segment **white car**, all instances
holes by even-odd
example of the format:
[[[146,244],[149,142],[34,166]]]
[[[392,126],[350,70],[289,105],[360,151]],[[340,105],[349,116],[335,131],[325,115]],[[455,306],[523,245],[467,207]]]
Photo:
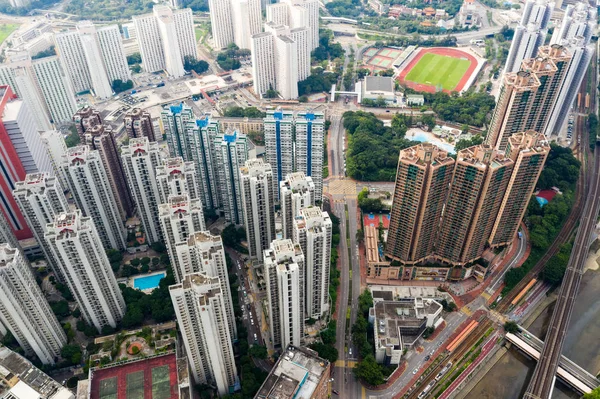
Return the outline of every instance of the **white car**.
[[[412,373],[413,375],[417,373],[419,369],[417,368],[415,369],[414,369]]]

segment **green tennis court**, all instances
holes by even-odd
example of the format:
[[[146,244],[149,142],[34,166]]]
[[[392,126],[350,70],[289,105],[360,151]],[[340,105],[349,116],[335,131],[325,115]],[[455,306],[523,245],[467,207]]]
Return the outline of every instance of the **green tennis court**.
[[[470,65],[470,61],[465,59],[457,58],[431,53],[426,53],[408,73],[404,80],[420,84],[432,85],[437,87],[440,86],[445,90],[451,91],[456,87],[467,71]]]

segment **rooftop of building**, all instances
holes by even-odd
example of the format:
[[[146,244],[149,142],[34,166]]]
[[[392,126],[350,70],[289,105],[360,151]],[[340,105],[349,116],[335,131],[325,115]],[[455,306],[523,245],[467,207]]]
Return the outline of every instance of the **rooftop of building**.
[[[213,235],[208,231],[201,231],[203,232],[198,232],[190,235],[188,239],[188,245],[192,245],[197,242],[208,242],[221,243],[222,241],[220,236],[218,235]]]
[[[41,397],[45,399],[66,399],[74,397],[69,390],[63,387],[57,382],[44,373],[23,357],[5,347],[0,347],[0,397],[4,397],[5,392],[13,387],[17,387],[17,391],[22,393],[26,390],[20,382],[32,389]],[[21,399],[29,399],[33,396],[17,396]]]
[[[307,177],[304,172],[295,172],[286,175],[286,179],[280,182],[280,187],[283,189],[290,189],[294,192],[305,192],[311,188],[311,186],[314,191],[314,184],[311,176]]]
[[[296,347],[290,345],[280,357],[256,395],[254,399],[278,399],[311,398],[322,378],[328,378],[329,361],[318,357],[316,352],[306,348]]]
[[[247,175],[256,176],[264,174],[272,171],[271,165],[265,162],[259,158],[252,158],[245,162],[244,166],[240,167],[240,175]]]
[[[424,142],[400,151],[400,159],[405,163],[409,163],[421,166],[424,166],[430,163],[435,166],[437,165],[452,164],[454,163],[454,159],[449,156],[448,152],[437,146],[431,143]]]
[[[394,93],[394,81],[392,77],[378,76],[367,76],[364,80],[364,88],[365,92],[381,92]]]
[[[469,147],[458,152],[457,157],[457,162],[464,164],[468,164],[476,168],[483,170],[488,167],[497,168],[512,164],[514,162],[509,158],[504,156],[504,154],[495,150],[487,144],[482,144],[470,147]]]

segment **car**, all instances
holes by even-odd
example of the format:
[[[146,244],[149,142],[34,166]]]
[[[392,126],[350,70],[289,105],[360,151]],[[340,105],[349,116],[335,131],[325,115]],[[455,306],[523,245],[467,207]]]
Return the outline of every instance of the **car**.
[[[414,376],[418,371],[420,369],[416,368],[415,368],[412,373]]]
[[[334,395],[339,395],[339,392],[336,390],[332,390],[332,393],[336,394]]]
[[[352,348],[350,348],[348,352],[349,355],[352,356]]]
[[[254,341],[257,342],[258,342],[257,334],[255,332],[254,334]]]
[[[427,355],[424,360],[426,361],[430,360],[431,356],[429,355]]]
[[[254,325],[254,321],[252,318],[250,320],[251,322],[252,327]]]

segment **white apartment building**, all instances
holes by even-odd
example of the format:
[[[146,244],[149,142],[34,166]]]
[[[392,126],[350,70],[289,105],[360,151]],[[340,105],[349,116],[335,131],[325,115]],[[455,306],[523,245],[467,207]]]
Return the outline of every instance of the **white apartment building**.
[[[147,137],[130,139],[129,144],[121,147],[121,155],[129,186],[137,207],[137,214],[141,220],[148,243],[160,242],[162,237],[162,232],[160,226],[158,211],[159,199],[160,199],[156,169],[160,164],[160,150],[158,142],[149,142]]]
[[[49,244],[61,268],[69,289],[72,293],[86,322],[101,331],[103,326],[109,325],[114,328],[124,315],[126,306],[95,225],[91,218],[83,216],[80,210],[58,215],[52,224],[48,225],[45,237]]]
[[[253,77],[253,81],[255,92],[261,96],[269,90],[276,88],[276,80],[275,63],[273,58],[274,50],[274,36],[269,32],[263,32],[252,36],[251,41],[251,56]]]
[[[310,30],[305,27],[301,27],[290,29],[289,36],[297,45],[297,77],[298,81],[304,80],[310,76],[311,57],[310,40]]]
[[[183,281],[184,275],[180,272],[184,269],[179,263],[175,250],[177,244],[186,241],[192,234],[205,230],[205,224],[201,201],[197,199],[191,200],[185,194],[180,196],[170,196],[167,203],[159,205],[159,216],[164,239],[172,264],[176,281],[179,282]]]
[[[69,208],[63,189],[56,177],[51,176],[46,173],[36,173],[34,174],[27,174],[24,181],[17,182],[13,191],[13,196],[19,207],[37,242],[41,248],[50,267],[60,281],[65,281],[57,261],[44,237],[46,233],[46,228],[48,224],[53,222],[56,215],[68,212]]]
[[[126,83],[130,78],[130,71],[128,66],[124,48],[121,37],[118,25],[111,25],[96,29],[96,39],[97,39],[108,78],[110,82],[119,79]]]
[[[267,291],[270,333],[272,342],[275,347],[285,348],[289,345],[300,346],[304,331],[304,303],[303,280],[304,256],[299,245],[288,239],[271,241],[270,248],[264,251],[264,268]]]
[[[320,208],[313,206],[299,210],[300,214],[294,221],[293,241],[301,246],[305,262],[304,278],[305,308],[305,318],[320,318],[329,311],[329,280],[332,230],[332,223],[327,212],[323,212]]]
[[[219,199],[213,163],[214,146],[215,140],[220,131],[218,121],[210,119],[207,115],[197,118],[190,107],[182,103],[178,105],[172,105],[164,109],[161,113],[161,120],[166,136],[171,157],[182,157],[184,161],[193,161],[196,167],[200,191],[199,195],[204,205],[208,208],[219,208]]]
[[[158,187],[159,197],[158,204],[167,203],[170,195],[177,196],[186,195],[191,199],[199,199],[199,184],[194,162],[184,162],[181,157],[163,159],[161,164],[156,169],[156,178]]]
[[[283,99],[294,99],[298,97],[298,86],[297,84],[299,80],[298,65],[299,44],[287,35],[276,35],[274,41],[274,62],[276,59],[276,90]]]
[[[283,25],[288,26],[290,25],[289,18],[289,4],[284,2],[277,3],[266,5],[266,22],[272,22],[277,25]]]
[[[264,119],[265,159],[272,167],[276,174],[275,184],[278,190],[280,182],[284,181],[286,176],[293,172],[303,172],[307,177],[311,177],[315,186],[314,202],[321,202],[323,190],[323,158],[325,130],[324,126],[325,122],[324,113],[300,112],[295,115],[292,111],[278,109],[268,112]]]
[[[306,176],[311,177],[315,185],[315,201],[321,203],[323,194],[323,166],[324,160],[325,118],[323,113],[317,112],[300,112],[296,114],[295,123],[295,150],[294,159],[295,165],[293,170],[305,173]]]
[[[70,122],[72,116],[76,111],[76,103],[73,89],[58,61],[56,56],[40,58],[32,61],[27,51],[11,55],[9,62],[0,65],[0,85],[9,85],[18,96],[26,103],[31,112],[36,124],[37,130],[43,131],[51,129],[53,123],[59,125],[65,122]]]
[[[267,5],[266,10],[266,21],[275,23],[277,25],[286,25],[293,29],[303,27],[308,29],[309,53],[319,46],[319,4],[318,0],[284,0],[279,3]]]
[[[234,43],[240,48],[251,49],[251,36],[262,32],[262,19],[261,0],[232,0],[232,19],[234,34]]]
[[[1,116],[4,127],[12,145],[13,145],[26,173],[49,172],[47,173],[54,174],[51,161],[47,151],[39,136],[31,111],[25,102],[20,100],[14,100],[7,103]]]
[[[544,44],[547,32],[547,27],[553,11],[554,3],[548,0],[527,0],[523,8],[523,14],[520,23],[516,28],[503,73],[519,71],[523,60],[535,57],[540,46]]]
[[[215,49],[221,49],[227,47],[229,44],[234,42],[234,30],[232,10],[232,4],[231,0],[208,0],[212,34]]]
[[[215,171],[220,200],[226,220],[231,223],[238,225],[243,224],[244,220],[243,213],[243,201],[241,197],[240,175],[239,170],[245,163],[248,158],[247,140],[245,135],[235,131],[231,134],[221,134],[216,137],[215,148],[215,164],[217,167]]]
[[[62,167],[68,179],[68,185],[77,206],[84,214],[93,220],[102,243],[106,249],[126,249],[126,236],[112,188],[98,150],[92,150],[86,145],[68,148],[67,155],[63,158]]]
[[[104,66],[102,56],[96,34],[96,30],[94,24],[88,20],[77,24],[77,31],[80,37],[80,41],[84,52],[91,83],[91,88],[96,96],[101,99],[107,99],[111,97],[113,93],[111,85],[112,81],[109,81],[108,75]]]
[[[181,332],[187,356],[195,383],[200,384],[208,384],[216,386],[220,396],[228,394],[237,381],[237,375],[232,344],[232,338],[228,326],[228,321],[223,292],[218,278],[197,273],[187,275],[181,283],[170,286],[169,290],[177,318],[178,325]]]
[[[6,217],[3,212],[0,212],[0,243],[5,243],[9,245],[14,248],[18,248],[19,243]],[[0,322],[0,332],[2,332],[2,327]]]
[[[40,289],[31,270],[31,266],[24,256],[22,251],[3,242],[0,246],[0,321],[5,328],[9,330],[26,353],[30,355],[34,353],[43,364],[54,364],[59,355],[62,348],[67,342],[67,338],[62,327],[52,311],[44,295]]]
[[[92,83],[89,68],[80,35],[78,31],[73,30],[55,34],[56,51],[59,56],[61,64],[68,76],[75,93],[83,92],[92,89]]]
[[[303,172],[295,172],[287,175],[285,180],[280,182],[280,202],[282,218],[282,231],[284,239],[292,239],[294,226],[294,219],[300,215],[300,210],[315,205],[315,186],[311,177],[307,177]]]
[[[285,180],[286,176],[294,172],[294,150],[293,146],[294,116],[293,111],[288,111],[279,108],[273,111],[268,111],[263,123],[264,129],[265,153],[265,159],[271,166],[274,172],[274,191],[277,197],[279,189],[279,183]]]
[[[244,224],[246,230],[248,246],[249,256],[258,259],[262,259],[262,252],[268,248],[276,233],[275,228],[274,205],[275,201],[273,185],[273,174],[271,170],[271,166],[260,159],[249,159],[240,169],[242,204],[243,204]]]
[[[176,244],[175,251],[178,261],[178,265],[182,268],[179,272],[179,275],[184,276],[196,273],[200,273],[212,278],[218,277],[225,307],[230,335],[233,340],[237,339],[237,332],[226,261],[225,253],[221,236],[217,235],[213,235],[208,231],[202,231],[190,235],[187,240]]]
[[[173,77],[182,77],[185,72],[183,68],[184,56],[189,55],[197,59],[197,54],[193,21],[191,9],[173,10],[167,5],[154,5],[153,13],[133,17],[132,19],[135,27],[144,69],[148,72],[154,72],[164,70]]]
[[[65,140],[61,132],[56,130],[49,130],[41,133],[40,135],[42,142],[46,148],[55,175],[58,179],[62,188],[65,189],[68,187],[67,179],[63,169],[60,166],[63,158],[67,152],[67,148]]]

